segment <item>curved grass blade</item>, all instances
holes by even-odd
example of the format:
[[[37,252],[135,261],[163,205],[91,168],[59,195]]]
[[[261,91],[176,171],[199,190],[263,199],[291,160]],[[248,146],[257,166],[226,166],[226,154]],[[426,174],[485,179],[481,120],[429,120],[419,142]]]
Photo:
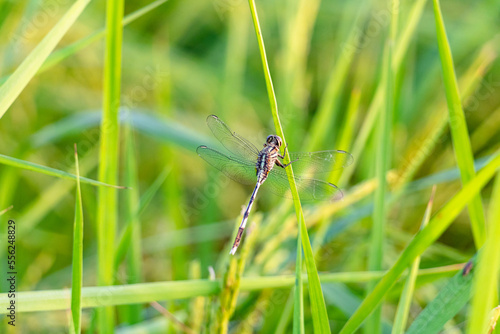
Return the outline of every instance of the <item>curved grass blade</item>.
[[[455,155],[461,174],[462,184],[464,185],[470,181],[475,175],[474,166],[474,160],[464,112],[462,106],[454,68],[452,55],[446,33],[443,19],[439,4],[439,0],[433,0],[436,25],[437,39],[443,74],[443,78],[448,105],[449,115],[449,121]],[[485,218],[480,193],[477,193],[472,199],[468,206],[468,208],[475,245],[479,249],[483,244],[485,240]]]
[[[312,250],[296,185],[292,168],[286,168],[287,175],[294,200],[294,205],[298,224],[300,224],[299,233],[298,237],[301,238],[304,251],[307,272],[309,280],[309,291],[314,329],[316,333],[330,333],[330,329],[326,307]],[[255,4],[255,0],[249,0],[250,8],[256,35],[259,47],[269,100],[277,135],[281,137],[285,146],[286,144],[285,137],[281,125],[278,112],[278,107],[270,73],[263,39]],[[289,163],[291,158],[286,150],[284,162]],[[296,273],[301,272],[296,269]],[[298,304],[294,307],[300,307]]]
[[[500,155],[498,151],[496,156],[468,183],[431,219],[428,226],[419,232],[403,252],[393,266],[379,282],[371,293],[367,296],[354,314],[348,321],[340,333],[345,334],[354,332],[380,303],[387,292],[396,282],[403,272],[414,260],[419,255],[427,249],[447,228],[469,202],[485,185],[493,176],[496,171],[500,166]]]
[[[472,285],[472,281],[473,275],[469,268],[475,267],[476,256],[466,264],[463,270],[457,273],[439,293],[437,297],[430,303],[426,307],[419,315],[415,321],[411,325],[406,334],[417,334],[421,333],[432,334],[437,333],[442,329],[446,322],[455,316],[464,306],[470,298],[470,293]]]
[[[415,144],[410,147],[402,161],[408,161],[401,169],[395,189],[400,192],[414,176],[418,170],[433,151],[435,146],[439,141],[439,137],[444,133],[447,123],[448,115],[440,111],[426,122],[429,124],[419,133],[415,135],[413,140]],[[467,98],[470,98],[483,79],[488,67],[495,61],[496,55],[492,50],[492,42],[488,42],[480,51],[477,56],[462,76],[459,81],[460,88],[462,92],[462,101],[466,101]],[[440,104],[436,109],[446,108]],[[490,130],[483,133],[495,133],[495,131]],[[480,143],[472,138],[472,142]],[[480,131],[479,127],[476,131]],[[494,122],[489,124],[495,124]]]
[[[5,113],[36,73],[46,59],[69,29],[74,23],[90,1],[91,0],[77,0],[59,21],[35,48],[25,59],[14,72],[0,88],[0,119]]]
[[[71,302],[72,328],[74,333],[81,333],[81,294],[83,275],[83,213],[81,192],[80,185],[80,175],[78,159],[77,147],[75,143],[75,159],[76,173],[75,214],[74,222],[73,243],[72,277],[71,292]]]
[[[57,50],[51,53],[43,64],[38,70],[37,74],[41,73],[51,68],[70,56],[85,48],[95,42],[105,37],[107,29],[103,28],[67,46]],[[122,24],[124,26],[128,25],[167,1],[168,0],[157,0],[124,17]],[[6,81],[9,76],[0,78],[0,84]]]
[[[383,269],[382,268],[386,229],[387,209],[386,196],[388,189],[388,184],[386,175],[391,166],[391,142],[394,108],[394,95],[396,74],[393,70],[393,56],[397,34],[398,14],[399,0],[394,0],[390,3],[392,7],[390,27],[385,43],[382,82],[385,92],[380,115],[378,116],[377,151],[375,155],[375,173],[378,183],[374,196],[374,207],[372,219],[372,226],[368,257],[368,267],[370,271],[379,270]],[[381,333],[382,327],[382,308],[380,307],[373,312],[366,325],[365,331],[376,334]],[[368,294],[374,287],[373,281],[367,285],[366,290]]]
[[[409,313],[416,280],[420,263],[420,255],[414,261],[410,268],[410,272],[406,281],[404,287],[398,306],[396,314],[396,318],[393,325],[392,330],[392,334],[403,334],[406,327],[408,316]],[[425,227],[428,223],[431,215],[433,202],[436,189],[436,186],[433,186],[431,196],[427,206],[421,226],[421,229]]]
[[[479,255],[478,263],[474,281],[474,289],[469,324],[467,329],[467,333],[487,333],[486,329],[489,319],[488,315],[491,309],[498,301],[497,296],[500,267],[500,261],[499,257],[500,251],[500,206],[497,204],[500,203],[500,173],[498,173],[495,182],[490,202],[489,223],[489,229],[486,243]]]
[[[44,191],[40,193],[38,197],[34,199],[25,206],[19,214],[19,219],[24,222],[20,227],[18,232],[19,237],[24,237],[30,234],[31,231],[36,228],[39,223],[44,220],[47,215],[54,210],[71,191],[75,184],[72,182],[67,182],[63,178],[47,186]],[[97,151],[95,148],[91,148],[86,152],[85,156],[80,156],[79,163],[80,174],[88,174],[96,167],[97,163],[96,154],[97,156]],[[82,178],[80,177],[80,183]]]
[[[206,296],[220,294],[221,280],[209,279],[201,279],[199,280],[156,282],[124,285],[117,285],[110,287],[83,287],[82,292],[82,307],[87,308],[111,305],[118,305],[138,303],[145,303],[153,301],[185,299],[200,296]],[[67,310],[71,298],[69,289],[49,290],[20,292],[17,300],[20,312]],[[246,292],[266,289],[289,288],[293,287],[296,279],[295,275],[278,275],[280,276],[241,277],[240,291]],[[362,283],[383,278],[384,272],[345,272],[341,273],[320,274],[322,282]],[[439,267],[419,270],[419,277],[426,279],[430,277],[441,278],[457,271],[455,266]],[[6,292],[0,295],[0,314],[6,314],[10,301]],[[305,285],[308,281],[306,275],[302,275]]]
[[[296,267],[296,273],[295,277],[296,277],[294,289],[293,328],[293,334],[300,334],[305,333],[304,318],[304,307],[303,290],[302,267],[303,269],[302,260],[302,251],[301,238],[297,238],[297,244]],[[301,234],[301,226],[299,223],[299,237]]]
[[[70,173],[66,172],[27,161],[18,159],[0,154],[0,164],[8,165],[13,167],[20,168],[56,177],[64,179],[74,180],[78,177]],[[126,189],[126,187],[122,186],[111,185],[106,183],[90,179],[84,177],[80,177],[79,180],[83,183],[89,184],[97,186],[109,187],[119,189]]]

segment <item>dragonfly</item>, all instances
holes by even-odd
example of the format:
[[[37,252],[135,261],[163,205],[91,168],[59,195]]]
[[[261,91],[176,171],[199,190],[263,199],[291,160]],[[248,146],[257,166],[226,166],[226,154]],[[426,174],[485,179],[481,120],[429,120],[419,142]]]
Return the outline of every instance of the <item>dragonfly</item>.
[[[283,161],[287,148],[286,144],[283,150],[283,154],[279,154],[283,143],[279,136],[272,134],[267,137],[262,149],[260,150],[249,141],[231,130],[217,115],[209,115],[206,121],[209,128],[218,141],[226,148],[229,155],[201,144],[197,149],[197,154],[208,163],[233,180],[242,184],[255,186],[245,211],[230,253],[234,255],[241,241],[251,208],[259,189],[264,182],[270,191],[282,197],[292,197],[289,188],[289,182],[285,169],[292,164],[297,188],[302,201],[329,200],[337,200],[343,197],[342,191],[335,184],[313,178],[316,174],[325,173],[348,166],[354,161],[351,154],[342,150],[332,150],[313,152],[289,152],[290,162],[286,164]]]

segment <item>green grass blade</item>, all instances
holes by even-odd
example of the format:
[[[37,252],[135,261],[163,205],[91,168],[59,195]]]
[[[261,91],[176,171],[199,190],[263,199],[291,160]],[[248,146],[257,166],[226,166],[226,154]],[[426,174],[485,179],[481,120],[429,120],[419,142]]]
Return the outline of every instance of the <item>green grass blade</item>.
[[[110,305],[118,305],[136,303],[146,303],[151,301],[185,299],[200,296],[206,296],[220,294],[222,283],[220,279],[203,279],[201,280],[155,282],[124,285],[117,285],[110,287],[83,287],[82,292],[82,307],[86,308]],[[20,292],[18,297],[19,312],[49,311],[58,310],[67,310],[71,296],[68,289],[50,290]],[[294,286],[295,280],[295,275],[281,275],[277,276],[241,277],[240,291],[246,292],[267,289],[290,288]],[[379,279],[384,276],[385,272],[345,272],[339,273],[320,274],[322,282],[353,283],[361,283]],[[445,277],[457,272],[456,266],[441,267],[419,270],[419,278],[425,279],[431,277],[438,279]],[[0,314],[6,314],[10,301],[6,292],[0,295]],[[307,278],[304,274],[304,283],[307,283]]]
[[[309,282],[309,291],[314,329],[316,333],[330,333],[330,329],[326,307],[314,258],[310,242],[294,177],[292,167],[286,169],[286,170],[292,193],[298,224],[300,224],[299,233],[304,250],[306,266]],[[269,100],[277,135],[281,137],[285,146],[286,142],[279,118],[277,103],[270,73],[262,34],[260,27],[254,0],[249,0],[249,3],[260,52]],[[287,151],[284,159],[285,163],[291,162]],[[294,307],[300,307],[298,304]]]
[[[71,306],[72,322],[74,333],[81,333],[81,294],[83,275],[83,215],[82,200],[80,186],[80,175],[77,149],[75,143],[75,156],[76,176],[75,211],[73,245],[72,275],[71,296]]]
[[[103,38],[106,34],[106,29],[103,28],[67,46],[57,50],[51,53],[43,64],[38,70],[37,75],[51,68],[72,55],[75,54],[93,43]],[[124,17],[121,25],[125,26],[135,21],[167,1],[168,0],[157,0]],[[6,81],[9,76],[0,78],[0,84]]]
[[[406,17],[404,21],[405,27],[401,29],[401,33],[398,38],[396,50],[394,52],[393,63],[395,73],[403,61],[408,49],[409,45],[412,40],[413,35],[422,16],[427,0],[418,0],[414,2],[410,11]],[[399,7],[398,10],[402,10]]]
[[[5,113],[20,94],[42,65],[49,55],[86,7],[90,0],[77,0],[52,29],[35,48],[25,59],[14,72],[0,88],[0,119]]]
[[[163,196],[165,199],[164,204],[166,208],[169,208],[166,213],[167,224],[166,228],[172,232],[184,229],[188,226],[188,222],[182,210],[182,204],[184,201],[185,191],[180,182],[182,170],[181,166],[177,164],[179,154],[174,149],[167,147],[164,151],[164,164],[171,167],[171,177],[166,179],[162,188]],[[185,246],[178,246],[170,249],[169,257],[170,257],[172,277],[173,280],[183,280],[187,278],[188,272],[187,262],[189,261],[187,256],[189,249]]]
[[[352,144],[353,133],[356,128],[356,124],[359,112],[359,105],[361,96],[361,92],[358,88],[354,88],[351,93],[351,94],[345,118],[345,121],[340,131],[341,131],[338,137],[338,143],[336,149],[344,150],[349,152]],[[342,189],[344,181],[341,177],[343,174],[343,169],[334,169],[330,173],[328,179],[331,183],[339,185]]]
[[[138,219],[144,211],[148,206],[152,199],[166,179],[170,172],[171,168],[167,167],[158,176],[148,189],[144,193],[140,200],[138,210],[133,217],[137,216]],[[132,238],[132,235],[134,228],[131,220],[129,220],[124,228],[123,233],[120,235],[117,248],[116,247],[115,262],[115,270],[117,270],[119,266],[125,257]]]
[[[438,295],[432,302],[428,304],[411,325],[406,334],[421,334],[419,333],[434,334],[439,333],[442,329],[446,322],[452,319],[464,306],[470,298],[470,293],[473,280],[472,272],[465,274],[464,269],[460,271],[453,277],[449,281],[445,287],[441,289]],[[476,259],[475,256],[468,262],[474,267]]]
[[[296,273],[295,277],[296,277],[294,289],[294,298],[293,321],[293,334],[300,334],[305,333],[304,322],[304,306],[303,295],[302,264],[302,253],[301,238],[297,237],[297,250],[296,267],[295,269]],[[299,237],[301,234],[301,225],[299,225]]]
[[[2,164],[14,167],[41,173],[46,175],[53,176],[64,179],[72,180],[76,180],[78,177],[70,173],[59,170],[23,160],[18,159],[0,154],[0,164]],[[108,187],[111,188],[124,189],[125,187],[121,186],[117,186],[94,180],[83,177],[80,177],[79,180],[84,183],[96,186]]]
[[[357,135],[351,152],[355,158],[353,165],[344,172],[344,180],[348,180],[354,172],[359,161],[355,157],[359,157],[365,148],[368,139],[374,127],[377,116],[382,106],[385,87],[382,85],[378,85],[375,94],[367,112],[365,119],[361,128]],[[401,29],[400,38],[397,42],[392,65],[394,73],[398,73],[403,63],[404,56],[407,54],[410,40],[415,32],[418,22],[422,16],[423,8],[427,0],[417,0],[413,5],[408,16],[410,19],[404,21],[404,27]]]
[[[462,184],[467,184],[475,175],[473,160],[474,160],[465,117],[462,106],[455,73],[454,68],[452,55],[447,37],[443,19],[438,0],[434,0],[434,11],[436,24],[437,38],[441,62],[445,89],[449,112],[449,120],[455,156],[461,173]],[[474,240],[477,248],[481,247],[485,240],[485,220],[480,193],[477,193],[468,206],[469,213]]]
[[[103,113],[100,131],[99,176],[99,181],[115,183],[118,178],[119,150],[119,121],[118,116],[120,100],[122,53],[122,23],[124,7],[124,0],[108,0],[106,11],[106,30],[107,28],[103,91]],[[98,192],[97,215],[98,257],[98,285],[103,286],[111,286],[114,282],[114,265],[115,239],[117,220],[117,191],[110,189],[101,188]],[[98,325],[100,333],[112,333],[114,329],[114,310],[111,306],[98,309]]]
[[[50,55],[47,60],[40,69],[38,73],[44,72],[62,61],[67,58],[90,45],[106,36],[106,30],[107,29],[103,28],[88,36],[72,44],[61,49],[57,50]],[[168,0],[157,0],[143,7],[124,17],[122,22],[122,26],[125,26],[135,21],[167,1]]]
[[[261,214],[256,216],[252,221],[251,225],[248,230],[248,235],[242,246],[238,256],[225,256],[230,260],[224,273],[221,292],[219,297],[220,303],[217,313],[217,320],[211,332],[224,334],[228,333],[229,325],[229,321],[236,308],[237,300],[241,287],[242,277],[245,267],[247,259],[254,246],[258,233],[259,226],[262,218]],[[236,237],[238,226],[236,223],[233,236]]]
[[[285,305],[283,308],[283,310],[278,322],[275,328],[275,334],[285,334],[293,312],[293,307],[295,302],[294,299],[294,292],[291,292],[288,297]]]
[[[354,20],[341,51],[336,59],[334,67],[330,73],[326,87],[321,99],[318,107],[317,116],[313,118],[310,130],[311,135],[310,140],[305,149],[307,151],[313,151],[319,148],[331,130],[339,111],[339,104],[341,93],[348,76],[350,67],[356,56],[358,44],[359,32],[359,25],[363,24],[370,7],[369,3],[365,2],[359,5],[360,11],[356,20]]]
[[[388,184],[387,183],[386,175],[391,166],[391,139],[394,108],[394,91],[395,75],[392,64],[393,60],[394,44],[396,40],[398,17],[398,13],[399,1],[395,0],[391,3],[393,10],[392,10],[390,30],[387,37],[385,45],[383,73],[382,82],[385,94],[382,108],[378,119],[377,154],[374,155],[375,159],[375,171],[378,185],[375,191],[374,198],[373,223],[371,231],[371,239],[369,247],[368,260],[368,267],[370,271],[382,270],[382,268],[385,239],[387,209],[386,196]],[[370,318],[366,325],[366,331],[370,333],[381,333],[382,308],[378,308]],[[371,283],[367,285],[367,293],[373,290],[375,284]]]
[[[403,292],[400,299],[396,313],[396,317],[393,326],[392,330],[392,334],[403,334],[405,330],[409,313],[414,289],[420,263],[420,255],[414,261],[410,268],[410,272],[404,286]],[[434,186],[432,190],[431,196],[427,206],[421,226],[421,229],[426,227],[428,223],[431,215],[434,196],[435,194],[436,186]]]
[[[487,240],[479,256],[478,263],[474,279],[474,287],[472,305],[467,333],[485,333],[490,319],[489,313],[497,302],[498,287],[500,268],[500,241],[500,206],[497,204],[500,203],[500,173],[498,173],[494,184],[492,196],[490,200],[489,225]]]
[[[493,176],[496,171],[500,166],[500,154],[497,154],[489,163],[446,204],[431,220],[428,226],[419,232],[403,252],[393,266],[379,282],[372,292],[368,295],[354,314],[345,325],[341,332],[343,334],[355,332],[370,313],[379,305],[387,291],[394,285],[396,281],[407,267],[439,237],[469,202],[485,185]]]
[[[201,333],[203,326],[203,320],[205,317],[205,312],[206,298],[202,297],[197,297],[190,300],[189,313],[190,315],[187,324],[195,333]],[[190,263],[189,274],[190,279],[201,279],[201,266],[200,261],[197,260]]]
[[[142,263],[141,226],[139,218],[139,209],[140,205],[139,194],[139,184],[137,174],[137,159],[135,149],[135,144],[134,135],[131,129],[131,125],[127,124],[125,128],[125,149],[126,155],[125,160],[124,181],[131,189],[124,194],[125,198],[124,219],[128,223],[125,228],[130,228],[131,231],[129,241],[126,245],[128,250],[127,263],[127,283],[131,284],[135,283],[139,283],[143,280],[142,267]],[[143,305],[137,304],[133,305],[129,305],[126,311],[126,317],[125,321],[131,324],[142,322],[141,310]]]
[[[399,177],[395,188],[399,191],[403,189],[434,150],[434,148],[439,141],[439,137],[444,133],[448,119],[447,113],[438,112],[427,120],[428,125],[423,128],[422,132],[414,136],[415,147],[411,146],[403,160],[407,162],[399,173]],[[496,54],[491,51],[491,46],[488,42],[482,49],[463,75],[459,81],[459,86],[463,93],[462,100],[463,102],[473,94],[480,84],[484,77],[486,70],[496,58]],[[435,109],[442,109],[440,105]],[[443,104],[443,110],[447,107]]]
[[[32,230],[36,228],[38,224],[45,220],[48,214],[56,210],[58,206],[68,195],[76,183],[66,182],[66,180],[58,180],[46,188],[38,197],[27,203],[24,209],[19,214],[19,219],[23,222],[18,231],[18,236],[22,238],[26,235],[29,235]],[[95,157],[97,150],[92,147],[87,153],[79,162],[80,174],[87,174],[93,170],[97,164],[97,160]]]
[[[349,150],[351,146],[353,137],[354,131],[356,127],[356,123],[358,118],[360,99],[361,99],[361,90],[358,88],[354,88],[351,92],[344,125],[341,130],[339,137],[337,148],[341,150]],[[332,175],[334,171],[332,171],[330,175]]]

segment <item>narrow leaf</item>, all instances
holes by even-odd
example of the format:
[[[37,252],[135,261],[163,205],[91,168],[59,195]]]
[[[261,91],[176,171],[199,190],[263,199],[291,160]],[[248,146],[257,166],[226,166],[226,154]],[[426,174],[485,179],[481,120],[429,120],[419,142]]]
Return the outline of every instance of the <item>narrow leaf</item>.
[[[90,0],[77,0],[66,13],[52,29],[26,58],[15,71],[0,88],[0,119],[5,113],[20,94],[42,65],[49,55],[86,7]]]
[[[434,10],[437,34],[437,39],[442,67],[443,77],[449,113],[449,121],[456,160],[461,173],[462,185],[467,183],[475,176],[474,165],[474,160],[466,121],[461,102],[458,86],[454,69],[453,60],[449,43],[446,34],[444,23],[439,4],[439,0],[434,0]],[[485,240],[485,220],[480,193],[478,193],[473,198],[468,206],[469,213],[474,240],[477,248],[481,247]]]
[[[403,252],[390,270],[384,276],[379,282],[371,293],[367,296],[354,314],[345,325],[341,332],[342,334],[349,333],[353,333],[380,303],[387,292],[396,282],[406,268],[440,236],[469,202],[485,185],[493,176],[495,172],[500,166],[500,154],[498,154],[468,183],[430,220],[429,225],[418,233]]]
[[[371,238],[368,253],[368,269],[373,271],[382,269],[386,229],[386,222],[387,210],[386,195],[388,186],[386,175],[391,166],[391,138],[394,108],[394,84],[396,75],[392,68],[393,61],[394,45],[396,41],[399,0],[393,0],[391,3],[392,8],[390,29],[385,44],[382,82],[385,94],[380,114],[378,118],[377,149],[377,154],[373,155],[375,159],[375,172],[378,184],[374,194],[374,207],[372,219]],[[378,308],[373,314],[366,325],[366,331],[375,334],[381,333],[382,308]],[[366,288],[368,293],[374,289],[374,283],[369,283]]]
[[[403,334],[405,330],[410,308],[415,284],[417,278],[418,270],[420,262],[420,255],[414,261],[410,268],[410,272],[406,281],[398,306],[396,314],[396,318],[392,330],[392,334]],[[427,206],[421,226],[421,229],[425,227],[428,223],[431,215],[434,196],[435,194],[436,186],[433,186],[431,196]]]
[[[80,176],[78,158],[77,148],[75,143],[75,157],[76,175],[75,212],[74,224],[73,247],[72,274],[71,297],[71,308],[73,331],[77,334],[81,332],[81,294],[83,275],[83,216],[82,201],[80,185]]]
[[[293,170],[290,165],[286,170],[293,198],[297,221],[300,225],[298,237],[302,240],[302,244],[304,251],[306,266],[309,282],[309,291],[314,329],[316,333],[330,333],[330,329],[326,307],[314,258],[310,242],[298,193],[293,174]],[[249,0],[249,3],[255,30],[260,52],[269,100],[277,135],[281,137],[283,141],[283,145],[286,145],[286,141],[279,118],[277,102],[269,69],[264,43],[254,0]],[[286,150],[284,162],[289,163],[291,158]],[[295,305],[296,308],[300,308],[300,305]]]
[[[167,300],[186,299],[198,296],[216,295],[220,292],[221,280],[209,279],[201,279],[199,280],[156,282],[124,285],[117,285],[109,287],[83,287],[82,292],[82,308],[102,306],[152,302],[158,300]],[[62,310],[67,310],[71,296],[68,289],[51,290],[19,292],[17,302],[19,312]],[[266,289],[289,288],[294,287],[295,275],[278,275],[280,276],[241,277],[240,291],[256,291]],[[321,282],[361,283],[373,280],[378,280],[386,273],[382,272],[345,272],[341,273],[320,274]],[[457,270],[456,266],[441,267],[419,270],[419,275],[424,279],[431,277],[438,279],[448,276]],[[10,300],[7,293],[1,293],[0,298],[0,314],[7,314]],[[307,284],[307,278],[304,274],[303,279]],[[106,298],[102,298],[105,294]]]
[[[489,319],[490,319],[489,313],[498,301],[498,285],[500,273],[500,198],[500,173],[497,173],[492,195],[490,200],[489,227],[487,240],[479,256],[478,264],[474,280],[474,290],[469,324],[467,333],[486,333]]]
[[[476,261],[476,256],[466,264],[463,270],[457,273],[454,277],[450,279],[446,286],[440,290],[438,296],[430,303],[426,307],[419,315],[411,325],[406,334],[418,334],[422,333],[431,334],[435,334],[440,332],[445,324],[455,316],[464,306],[469,301],[472,284],[473,271]]]
[[[302,253],[301,238],[297,237],[297,253],[296,266],[295,270],[296,272],[296,276],[294,290],[293,329],[293,334],[300,334],[305,333],[304,322],[304,311],[303,294],[302,265]],[[299,237],[301,234],[301,226],[299,223]]]
[[[64,179],[76,180],[77,176],[67,172],[44,166],[34,163],[18,159],[0,154],[0,164],[8,165],[14,167],[20,168],[56,177]],[[112,185],[102,182],[90,179],[83,177],[78,178],[81,182],[97,186],[101,186],[114,188],[121,189],[125,189],[125,187]]]
[[[104,65],[103,101],[102,120],[100,129],[99,180],[103,182],[116,183],[118,178],[119,154],[119,133],[120,127],[118,114],[119,112],[121,84],[122,48],[123,29],[122,23],[124,8],[124,0],[108,0],[106,8],[106,44]],[[117,192],[113,189],[99,188],[97,196],[97,215],[98,273],[98,285],[103,286],[111,286],[114,282],[114,262],[116,227],[118,219],[117,210],[118,203]],[[115,313],[113,307],[100,307],[98,311],[98,326],[101,333],[114,333],[115,321]]]

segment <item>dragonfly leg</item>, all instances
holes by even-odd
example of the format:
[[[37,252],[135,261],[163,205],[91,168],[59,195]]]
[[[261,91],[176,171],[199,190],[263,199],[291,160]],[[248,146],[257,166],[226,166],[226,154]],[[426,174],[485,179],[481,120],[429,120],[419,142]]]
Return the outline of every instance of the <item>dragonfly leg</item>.
[[[278,157],[281,157],[279,158],[284,159],[284,157],[286,154],[288,144],[288,142],[285,146],[283,155],[279,155],[278,153]]]
[[[285,168],[292,164],[294,162],[300,159],[296,159],[292,161],[287,164],[283,164],[281,161],[277,160],[276,159],[275,164],[282,168]],[[280,158],[282,158],[281,156]]]
[[[281,167],[284,168],[288,167],[290,165],[294,162],[300,159],[298,159],[298,158],[292,161],[287,164],[284,164],[282,163],[278,160],[276,160],[276,164]],[[283,155],[278,155],[279,158],[284,159],[284,157],[286,154],[288,143],[285,146]]]

